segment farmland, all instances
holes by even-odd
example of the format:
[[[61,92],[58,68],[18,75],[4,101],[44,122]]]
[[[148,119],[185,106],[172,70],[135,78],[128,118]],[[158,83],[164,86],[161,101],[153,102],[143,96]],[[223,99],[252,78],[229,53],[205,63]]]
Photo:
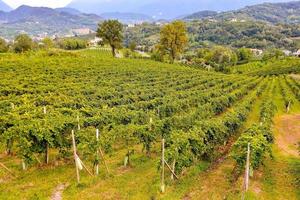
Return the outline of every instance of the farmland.
[[[278,198],[285,199],[286,195],[296,200],[300,195],[294,180],[299,178],[297,155],[281,155],[275,141],[278,134],[274,125],[281,115],[299,113],[300,105],[300,82],[287,74],[299,72],[299,60],[290,61],[291,65],[282,67],[269,65],[255,68],[250,74],[241,68],[239,73],[225,74],[189,68],[174,64],[167,64],[138,59],[112,59],[107,51],[85,50],[76,52],[54,51],[45,51],[33,52],[20,55],[4,54],[0,56],[0,140],[1,160],[13,173],[0,171],[0,199],[48,199],[56,193],[60,193],[66,199],[96,199],[156,199],[199,199],[199,195],[207,199],[222,199],[222,194],[231,199],[240,198],[242,191],[241,186],[247,143],[251,142],[256,156],[251,157],[254,172],[262,172],[268,167],[281,168],[288,166],[285,179],[276,175],[270,178],[272,170],[263,172],[263,181],[254,174],[253,183],[250,187],[249,198],[256,199],[255,187],[263,188],[262,196],[270,200],[279,192],[280,184],[290,181],[294,183]],[[93,177],[84,171],[80,171],[81,177],[80,184],[76,184],[76,176],[73,157],[71,133],[74,129],[78,155],[92,173]],[[166,193],[160,193],[161,163],[161,140],[165,139],[165,160],[179,177],[179,180],[172,180],[170,170],[165,169]],[[281,158],[282,162],[273,161],[268,154],[273,148],[275,158]],[[99,176],[94,175],[95,165],[100,165]],[[212,185],[215,180],[220,180],[218,188]],[[99,129],[99,140],[96,139],[96,129]],[[99,149],[103,150],[103,157],[98,155]],[[238,175],[233,176],[231,171],[236,171]],[[269,185],[273,183],[274,187],[272,192]],[[262,163],[267,163],[263,168]]]

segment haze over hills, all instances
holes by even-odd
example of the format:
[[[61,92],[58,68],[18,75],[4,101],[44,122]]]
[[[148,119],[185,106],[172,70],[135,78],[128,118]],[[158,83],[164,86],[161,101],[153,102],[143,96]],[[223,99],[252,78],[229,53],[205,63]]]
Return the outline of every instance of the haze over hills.
[[[83,4],[82,0],[75,0],[68,6],[73,5],[73,7],[57,8],[55,9],[43,7],[39,7],[21,6],[14,10],[8,12],[0,11],[0,36],[11,39],[16,35],[24,32],[34,36],[42,34],[55,35],[68,35],[72,34],[72,29],[82,29],[87,28],[92,30],[96,30],[97,24],[104,19],[117,19],[124,23],[134,23],[160,21],[165,15],[163,12],[156,16],[144,14],[140,14],[137,12],[125,12],[126,10],[135,9],[135,11],[143,11],[146,13],[154,13],[154,8],[163,5],[162,8],[170,8],[165,10],[172,16],[171,12],[175,12],[180,8],[177,16],[182,12],[190,7],[188,3],[181,6],[183,0],[174,0],[172,4],[167,5],[168,1],[160,2],[151,6],[151,2],[156,2],[155,0],[147,1],[128,0],[128,2],[124,3],[125,0],[105,1],[100,9],[98,10],[99,2],[92,0],[88,3]],[[259,21],[275,23],[300,23],[300,1],[295,2],[279,3],[268,3],[250,6],[237,10],[221,12],[205,10],[180,18],[188,21],[195,19],[213,19],[219,22],[226,21],[236,20],[255,21]],[[94,10],[101,14],[86,14],[81,10],[89,10],[87,9],[94,6]],[[123,1],[121,12],[109,12],[111,8],[110,6],[114,5],[116,10]],[[192,2],[194,8],[200,10],[197,6],[197,2],[193,0],[187,0],[187,2]],[[226,2],[234,0],[232,0],[220,0]],[[79,11],[74,7],[80,7]],[[102,12],[103,9],[108,12]],[[136,3],[134,8],[134,3]]]
[[[158,19],[162,18],[167,19],[177,18],[176,17],[203,10],[225,11],[237,9],[244,7],[244,6],[257,4],[262,2],[261,0],[247,0],[243,1],[235,0],[220,0],[216,1],[198,0],[184,0],[186,1],[178,0],[142,0],[144,1],[136,0],[109,0],[111,1],[103,0],[73,0],[67,7],[75,8],[84,12],[100,14],[106,12],[119,12],[142,13]],[[284,0],[264,0],[263,2],[284,2]]]
[[[28,33],[31,35],[47,34],[52,35],[56,34],[61,35],[65,35],[73,29],[85,28],[96,29],[97,25],[102,19],[100,16],[93,14],[85,14],[80,12],[73,9],[67,9],[63,8],[55,9],[43,7],[20,6],[20,7],[10,12],[6,12],[0,11],[0,35],[7,38],[11,38],[15,35],[23,32]]]
[[[10,11],[13,9],[11,7],[2,1],[0,0],[0,11],[7,11],[5,12]]]
[[[232,19],[243,20],[262,21],[272,23],[300,23],[300,1],[293,1],[295,2],[277,3],[267,3],[250,6],[234,11],[230,11],[226,12],[216,13],[212,11],[210,12],[205,12],[201,11],[185,17],[184,19],[203,19],[207,18],[219,20],[228,20]]]

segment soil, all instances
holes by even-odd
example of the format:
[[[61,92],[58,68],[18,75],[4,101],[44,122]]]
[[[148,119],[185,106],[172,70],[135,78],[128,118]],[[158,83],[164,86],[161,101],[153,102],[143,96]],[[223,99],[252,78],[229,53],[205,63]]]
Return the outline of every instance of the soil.
[[[278,134],[275,142],[278,147],[284,154],[296,157],[300,157],[299,152],[300,132],[300,115],[298,114],[296,115],[284,115],[276,119],[275,122],[276,127]]]

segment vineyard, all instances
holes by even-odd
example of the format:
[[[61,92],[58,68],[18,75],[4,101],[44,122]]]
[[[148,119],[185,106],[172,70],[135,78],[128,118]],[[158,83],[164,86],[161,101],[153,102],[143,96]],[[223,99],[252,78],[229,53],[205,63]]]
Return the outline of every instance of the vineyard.
[[[242,177],[247,159],[247,146],[250,142],[252,153],[250,157],[251,170],[258,170],[266,160],[272,156],[272,146],[275,140],[273,130],[274,118],[277,113],[290,113],[298,111],[300,96],[300,81],[292,78],[287,74],[299,72],[299,61],[291,61],[288,67],[257,67],[250,73],[244,73],[241,67],[239,74],[224,74],[146,60],[120,59],[112,59],[107,51],[85,50],[76,52],[38,52],[21,55],[7,54],[0,56],[0,148],[1,152],[0,159],[8,169],[4,171],[0,170],[0,199],[48,199],[59,183],[65,190],[62,195],[67,199],[96,198],[100,196],[104,199],[181,199],[195,184],[193,177],[207,170],[209,166],[221,157],[228,154],[233,158],[237,175]],[[87,169],[80,171],[80,182],[77,186],[73,153],[77,159],[75,164]],[[166,194],[161,193],[161,172],[165,174]],[[162,139],[164,142],[164,159],[166,166],[162,168],[161,149]],[[233,200],[241,195],[240,191],[232,195]],[[74,154],[74,143],[77,148]],[[200,188],[202,183],[196,183]]]

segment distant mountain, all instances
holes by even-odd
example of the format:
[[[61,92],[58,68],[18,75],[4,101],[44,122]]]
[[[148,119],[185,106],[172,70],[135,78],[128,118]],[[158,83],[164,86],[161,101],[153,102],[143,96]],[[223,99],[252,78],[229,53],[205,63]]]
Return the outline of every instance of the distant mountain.
[[[142,21],[143,22],[147,22],[154,21],[152,20],[154,19],[147,15],[136,13],[128,13],[114,12],[110,12],[108,13],[104,13],[100,14],[101,17],[105,19],[116,19],[124,23],[137,23]]]
[[[202,11],[193,14],[185,17],[184,19],[192,20],[193,19],[199,19],[212,18],[218,20],[231,20],[229,19],[243,20],[262,21],[270,23],[300,23],[300,1],[293,1],[295,2],[279,3],[265,3],[252,6],[248,6],[244,8],[234,11],[222,12],[217,15],[213,13],[206,16],[202,14]]]
[[[97,25],[99,21],[103,20],[100,16],[93,14],[86,14],[78,12],[74,10],[66,9],[55,9],[43,7],[20,6],[20,7],[12,11],[8,12],[0,12],[0,35],[6,37],[12,37],[20,32],[24,32],[33,35],[43,34],[48,33],[49,35],[58,34],[64,35],[70,33],[70,29],[81,29],[83,28],[96,29]]]
[[[210,0],[87,0],[73,0],[67,7],[74,8],[85,12],[99,14],[109,12],[142,13],[149,16],[153,17],[157,19],[173,19],[177,17],[192,13],[201,10],[227,11],[241,8],[248,5],[254,5],[263,1],[261,0],[220,0],[216,1]],[[262,0],[265,2],[281,2],[286,0]]]
[[[206,10],[208,11],[202,11],[194,13],[190,15],[188,15],[182,18],[187,19],[199,19],[212,18],[217,16],[218,14],[218,12],[214,11],[210,11]]]
[[[56,11],[68,13],[72,15],[79,15],[83,13],[78,10],[73,8],[63,7],[61,8],[57,8],[55,9]]]
[[[5,11],[5,12],[13,10],[12,9],[12,8],[2,1],[0,0],[0,11]]]

